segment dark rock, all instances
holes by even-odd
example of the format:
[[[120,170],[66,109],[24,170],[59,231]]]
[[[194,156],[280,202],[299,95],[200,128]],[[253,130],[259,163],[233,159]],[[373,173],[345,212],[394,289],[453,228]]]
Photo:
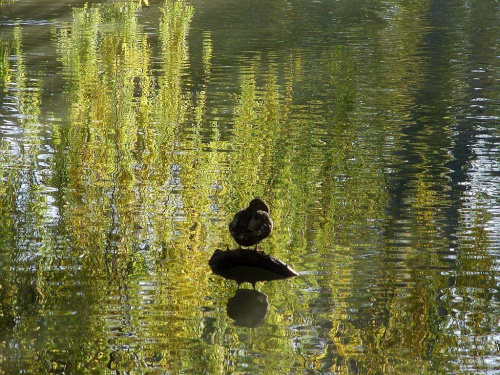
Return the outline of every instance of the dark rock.
[[[238,288],[241,283],[247,282],[252,284],[255,289],[255,282],[278,280],[297,276],[299,274],[290,267],[278,259],[267,254],[262,251],[240,249],[223,251],[223,250],[216,249],[208,263],[214,273],[228,279],[235,280],[238,284]]]

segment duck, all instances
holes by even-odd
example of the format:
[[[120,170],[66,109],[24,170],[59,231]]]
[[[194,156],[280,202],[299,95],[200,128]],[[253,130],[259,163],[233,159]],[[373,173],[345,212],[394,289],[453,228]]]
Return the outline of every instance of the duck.
[[[257,247],[260,242],[271,234],[273,227],[273,222],[270,215],[270,209],[266,202],[260,198],[253,198],[250,202],[248,207],[238,211],[229,225],[229,230],[233,238],[239,246],[239,248],[255,246],[254,250],[257,250]]]

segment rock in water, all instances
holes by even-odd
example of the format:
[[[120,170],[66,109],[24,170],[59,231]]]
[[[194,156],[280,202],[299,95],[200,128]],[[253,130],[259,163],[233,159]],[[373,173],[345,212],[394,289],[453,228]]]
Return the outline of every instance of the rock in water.
[[[238,284],[238,288],[241,283],[248,282],[252,284],[255,289],[255,282],[278,280],[297,276],[299,274],[290,267],[278,259],[267,254],[262,251],[248,250],[244,249],[228,250],[225,251],[216,249],[208,263],[214,273],[228,279],[235,280]]]

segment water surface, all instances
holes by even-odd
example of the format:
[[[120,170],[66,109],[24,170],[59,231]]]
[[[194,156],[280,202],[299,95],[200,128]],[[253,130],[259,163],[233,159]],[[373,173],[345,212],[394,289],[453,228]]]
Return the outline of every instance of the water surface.
[[[419,374],[496,373],[500,368],[500,250],[500,7],[497,1],[240,1],[193,1],[105,2],[49,1],[19,0],[0,3],[0,369],[1,373],[192,374]],[[207,262],[215,249],[235,246],[226,228],[233,215],[257,195],[269,202],[276,229],[260,248],[291,265],[300,273],[295,279],[258,284],[259,293],[236,292],[236,283],[212,274]],[[254,308],[265,315],[251,328],[234,322],[231,315],[243,294],[255,296]]]

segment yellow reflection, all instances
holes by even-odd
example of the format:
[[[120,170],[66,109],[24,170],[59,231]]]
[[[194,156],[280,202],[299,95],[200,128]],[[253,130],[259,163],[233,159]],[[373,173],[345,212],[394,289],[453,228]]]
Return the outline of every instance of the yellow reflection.
[[[9,55],[10,53],[9,48],[9,44],[1,40],[0,41],[0,87],[1,91],[4,91],[4,85],[8,80],[9,82]]]
[[[0,189],[2,240],[15,243],[17,199],[18,186],[29,186],[28,204],[21,207],[40,241],[36,266],[37,279],[28,289],[26,300],[39,308],[59,299],[57,287],[47,288],[48,271],[59,267],[66,278],[74,278],[85,305],[89,301],[88,341],[104,344],[98,361],[114,371],[132,371],[152,362],[163,371],[178,372],[186,368],[215,373],[234,373],[234,358],[254,357],[254,353],[280,353],[275,368],[290,369],[289,359],[298,355],[313,372],[349,373],[354,362],[359,373],[409,372],[430,366],[424,359],[430,336],[436,333],[435,294],[443,282],[424,278],[422,268],[440,261],[426,250],[446,240],[433,238],[446,218],[444,213],[432,210],[441,196],[426,169],[435,162],[432,146],[416,151],[422,162],[403,199],[415,213],[405,224],[404,239],[414,241],[395,264],[386,250],[392,247],[390,234],[380,240],[374,277],[363,282],[379,287],[359,316],[350,311],[360,303],[357,287],[363,285],[352,271],[363,271],[364,264],[353,266],[352,228],[376,227],[383,220],[390,204],[385,177],[388,154],[383,145],[402,143],[387,113],[397,119],[408,116],[408,108],[416,105],[410,88],[418,87],[419,65],[415,58],[422,35],[407,32],[420,26],[429,2],[392,1],[399,16],[389,19],[377,38],[367,38],[362,47],[370,51],[388,51],[387,65],[374,67],[374,58],[359,59],[355,47],[348,45],[324,47],[318,53],[321,66],[312,68],[310,58],[297,47],[283,59],[271,52],[260,52],[243,61],[234,72],[237,94],[226,102],[214,104],[217,46],[214,33],[204,30],[200,46],[187,44],[194,9],[183,1],[165,1],[159,20],[158,43],[147,35],[137,17],[145,0],[74,9],[72,22],[55,32],[69,110],[68,123],[51,129],[55,158],[51,171],[58,191],[58,229],[69,237],[66,257],[54,260],[49,250],[53,234],[46,231],[47,202],[37,189],[36,158],[39,152],[40,83],[28,80],[22,48],[21,29],[17,27],[13,45],[0,44],[0,84],[15,81],[21,125],[27,140],[17,161],[2,154],[2,183]],[[245,333],[221,317],[225,315],[210,298],[226,301],[234,291],[223,280],[212,278],[205,262],[214,249],[232,243],[226,225],[234,213],[257,195],[269,201],[276,231],[261,246],[284,261],[300,261],[309,274],[290,282],[265,284],[266,291],[272,298],[266,325]],[[474,243],[469,243],[470,253],[462,266],[465,273],[477,268],[492,269],[494,263],[487,253],[487,208],[481,207],[474,211]],[[289,339],[302,334],[290,331],[290,322],[305,327],[315,326],[315,307],[332,300],[331,311],[320,312],[334,323],[323,330],[324,345],[306,337],[299,348]],[[317,73],[328,89],[323,98],[303,97],[304,82]],[[15,315],[16,288],[0,285],[3,316]],[[201,49],[202,68],[196,82],[190,82],[190,54]],[[477,282],[494,283],[490,275],[481,275],[459,286],[464,297]],[[480,333],[483,314],[474,315],[471,326]],[[28,172],[29,181],[10,171],[4,165]],[[400,350],[419,357],[411,361],[399,360]],[[339,254],[340,262],[322,265],[322,261]],[[431,350],[446,350],[450,343],[445,340]],[[383,115],[371,113],[373,108],[386,108]],[[417,280],[417,285],[405,289],[407,280]],[[5,278],[15,285],[12,271]],[[259,366],[266,363],[264,358],[254,359]],[[52,285],[66,285],[54,277]],[[386,37],[388,30],[398,37]],[[17,57],[9,64],[8,55]],[[359,77],[370,77],[368,84]],[[483,258],[471,260],[476,253]]]

